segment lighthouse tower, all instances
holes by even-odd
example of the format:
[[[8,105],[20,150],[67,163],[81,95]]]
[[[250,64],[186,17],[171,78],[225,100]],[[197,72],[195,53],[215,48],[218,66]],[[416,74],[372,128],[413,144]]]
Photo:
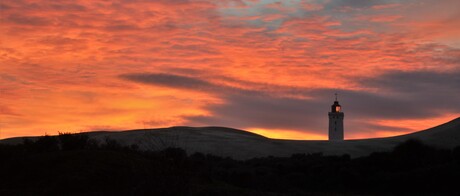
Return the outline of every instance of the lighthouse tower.
[[[328,113],[329,119],[329,140],[332,141],[340,141],[344,139],[344,126],[343,124],[344,114],[341,110],[341,107],[337,99],[337,92],[335,95],[335,99],[334,103],[331,107],[331,111]]]

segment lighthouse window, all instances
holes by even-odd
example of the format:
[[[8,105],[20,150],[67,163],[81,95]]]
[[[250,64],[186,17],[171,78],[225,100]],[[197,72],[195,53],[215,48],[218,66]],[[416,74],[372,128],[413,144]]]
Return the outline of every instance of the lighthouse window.
[[[336,106],[335,109],[336,112],[340,112],[341,107],[340,106]]]

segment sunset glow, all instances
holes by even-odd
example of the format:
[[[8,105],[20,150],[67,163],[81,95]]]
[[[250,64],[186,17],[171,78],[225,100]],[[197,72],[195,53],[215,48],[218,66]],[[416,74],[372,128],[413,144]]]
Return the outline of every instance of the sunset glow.
[[[101,130],[120,130],[177,126],[223,126],[246,130],[273,138],[314,140],[327,138],[328,115],[336,91],[345,116],[345,139],[393,136],[422,130],[444,123],[460,116],[460,0],[393,0],[371,1],[349,0],[292,0],[286,1],[264,0],[122,0],[84,1],[2,0],[0,4],[0,138]]]

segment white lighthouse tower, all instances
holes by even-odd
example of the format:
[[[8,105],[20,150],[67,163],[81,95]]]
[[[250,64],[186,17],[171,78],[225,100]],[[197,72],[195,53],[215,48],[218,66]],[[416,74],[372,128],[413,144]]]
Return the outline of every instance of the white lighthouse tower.
[[[334,103],[331,107],[331,112],[328,113],[329,119],[329,140],[332,141],[340,141],[344,139],[344,123],[343,125],[344,114],[341,110],[341,107],[337,99],[337,92],[335,95],[335,99]]]

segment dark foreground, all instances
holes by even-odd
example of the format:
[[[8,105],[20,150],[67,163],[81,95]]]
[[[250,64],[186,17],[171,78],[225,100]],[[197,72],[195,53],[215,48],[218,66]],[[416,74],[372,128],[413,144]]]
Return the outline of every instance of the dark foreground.
[[[369,156],[351,159],[348,155],[338,156],[324,156],[320,154],[295,154],[287,158],[267,157],[241,161],[197,153],[189,156],[182,149],[169,148],[159,152],[140,152],[135,145],[124,148],[115,141],[107,140],[102,144],[88,139],[85,135],[61,134],[55,137],[45,136],[35,141],[26,140],[22,145],[0,145],[0,195],[209,195],[459,195],[458,179],[460,179],[460,147],[451,150],[432,148],[412,139],[397,146],[392,152],[374,153]]]

